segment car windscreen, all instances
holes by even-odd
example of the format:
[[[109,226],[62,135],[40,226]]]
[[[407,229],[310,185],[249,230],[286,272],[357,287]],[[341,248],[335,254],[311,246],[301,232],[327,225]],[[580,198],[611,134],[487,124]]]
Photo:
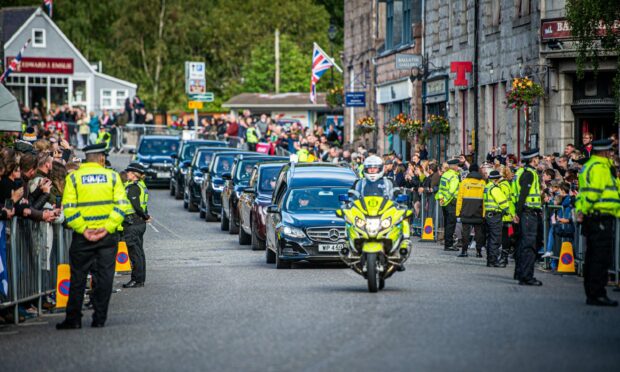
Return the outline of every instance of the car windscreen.
[[[141,142],[138,152],[139,154],[149,156],[170,156],[173,154],[177,153],[178,149],[179,141],[176,139],[146,139]]]
[[[212,158],[213,154],[213,151],[201,151],[196,155],[195,164],[193,165],[199,169],[203,167],[208,167]]]
[[[339,195],[347,193],[349,189],[344,187],[312,187],[314,188],[293,189],[290,191],[286,199],[285,207],[287,211],[294,212],[299,212],[323,210],[337,210],[340,206]]]
[[[236,155],[222,155],[217,157],[213,166],[213,173],[218,176],[220,176],[225,173],[230,173],[232,169],[233,162]]]
[[[235,177],[235,184],[248,184],[255,164],[266,159],[247,159],[242,161],[237,165]]]
[[[201,145],[204,146],[204,144],[196,143],[185,143],[183,147],[182,152],[180,156],[180,161],[184,161],[192,159],[195,153],[197,148],[201,146]]]
[[[259,192],[272,193],[275,187],[278,175],[282,167],[267,167],[261,169],[259,180]]]

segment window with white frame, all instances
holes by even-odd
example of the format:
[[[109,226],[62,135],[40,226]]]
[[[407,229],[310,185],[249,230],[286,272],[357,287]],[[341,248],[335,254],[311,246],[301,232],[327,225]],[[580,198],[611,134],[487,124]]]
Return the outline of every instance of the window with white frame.
[[[46,34],[45,29],[33,29],[32,32],[32,46],[36,48],[45,48],[46,46]]]
[[[102,89],[100,96],[100,103],[101,109],[119,109],[124,107],[124,103],[128,95],[128,91],[126,90],[106,89]]]

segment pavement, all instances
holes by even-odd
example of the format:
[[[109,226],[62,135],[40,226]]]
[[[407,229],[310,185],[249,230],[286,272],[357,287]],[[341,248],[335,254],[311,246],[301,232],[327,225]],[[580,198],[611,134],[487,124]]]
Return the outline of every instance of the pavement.
[[[0,370],[93,371],[205,371],[497,371],[543,371],[556,370],[585,371],[620,370],[620,308],[599,308],[586,306],[582,278],[537,272],[536,276],[545,283],[542,287],[521,287],[512,280],[513,265],[506,269],[486,267],[484,259],[456,257],[456,252],[444,252],[436,243],[416,243],[406,271],[387,279],[386,289],[376,294],[368,293],[364,279],[343,266],[298,264],[289,270],[276,270],[274,266],[265,264],[264,252],[254,252],[237,244],[237,236],[220,231],[219,223],[205,223],[197,214],[188,212],[164,190],[151,190],[150,212],[155,218],[154,229],[148,227],[145,239],[147,262],[147,282],[143,289],[124,289],[113,295],[106,328],[90,329],[90,311],[86,311],[82,330],[58,332],[53,326],[63,319],[63,314],[47,315],[19,326],[0,327]],[[128,276],[118,276],[114,286],[119,289]],[[127,162],[127,157],[115,157],[112,163]],[[610,291],[610,297],[620,301],[620,293]]]

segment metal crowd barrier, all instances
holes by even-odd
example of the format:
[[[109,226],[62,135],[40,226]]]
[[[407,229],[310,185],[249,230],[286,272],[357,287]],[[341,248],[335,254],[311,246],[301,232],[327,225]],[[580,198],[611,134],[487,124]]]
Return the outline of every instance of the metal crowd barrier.
[[[18,304],[29,301],[38,300],[37,308],[40,315],[42,304],[42,300],[44,296],[54,293],[56,289],[57,269],[58,264],[69,262],[69,249],[71,242],[71,230],[64,228],[60,222],[52,224],[14,217],[10,222],[2,227],[9,232],[5,235],[6,241],[6,268],[8,272],[8,297],[0,291],[0,309],[14,306],[14,321],[17,325],[19,321],[19,313]]]

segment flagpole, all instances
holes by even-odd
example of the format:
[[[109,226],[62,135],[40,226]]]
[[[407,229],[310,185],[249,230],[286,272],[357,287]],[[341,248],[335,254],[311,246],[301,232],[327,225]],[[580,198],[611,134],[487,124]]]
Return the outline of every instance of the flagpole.
[[[315,42],[314,41],[314,45],[323,55],[327,56],[330,61],[337,70],[341,73],[343,73],[343,70],[337,65],[332,56],[330,56],[322,50],[322,48]]]
[[[0,77],[0,84],[2,84],[6,78],[12,71],[18,67],[20,62],[21,62],[22,55],[25,50],[31,41],[31,39],[29,38],[11,62],[5,68],[5,69]],[[15,63],[13,61],[17,60]]]

